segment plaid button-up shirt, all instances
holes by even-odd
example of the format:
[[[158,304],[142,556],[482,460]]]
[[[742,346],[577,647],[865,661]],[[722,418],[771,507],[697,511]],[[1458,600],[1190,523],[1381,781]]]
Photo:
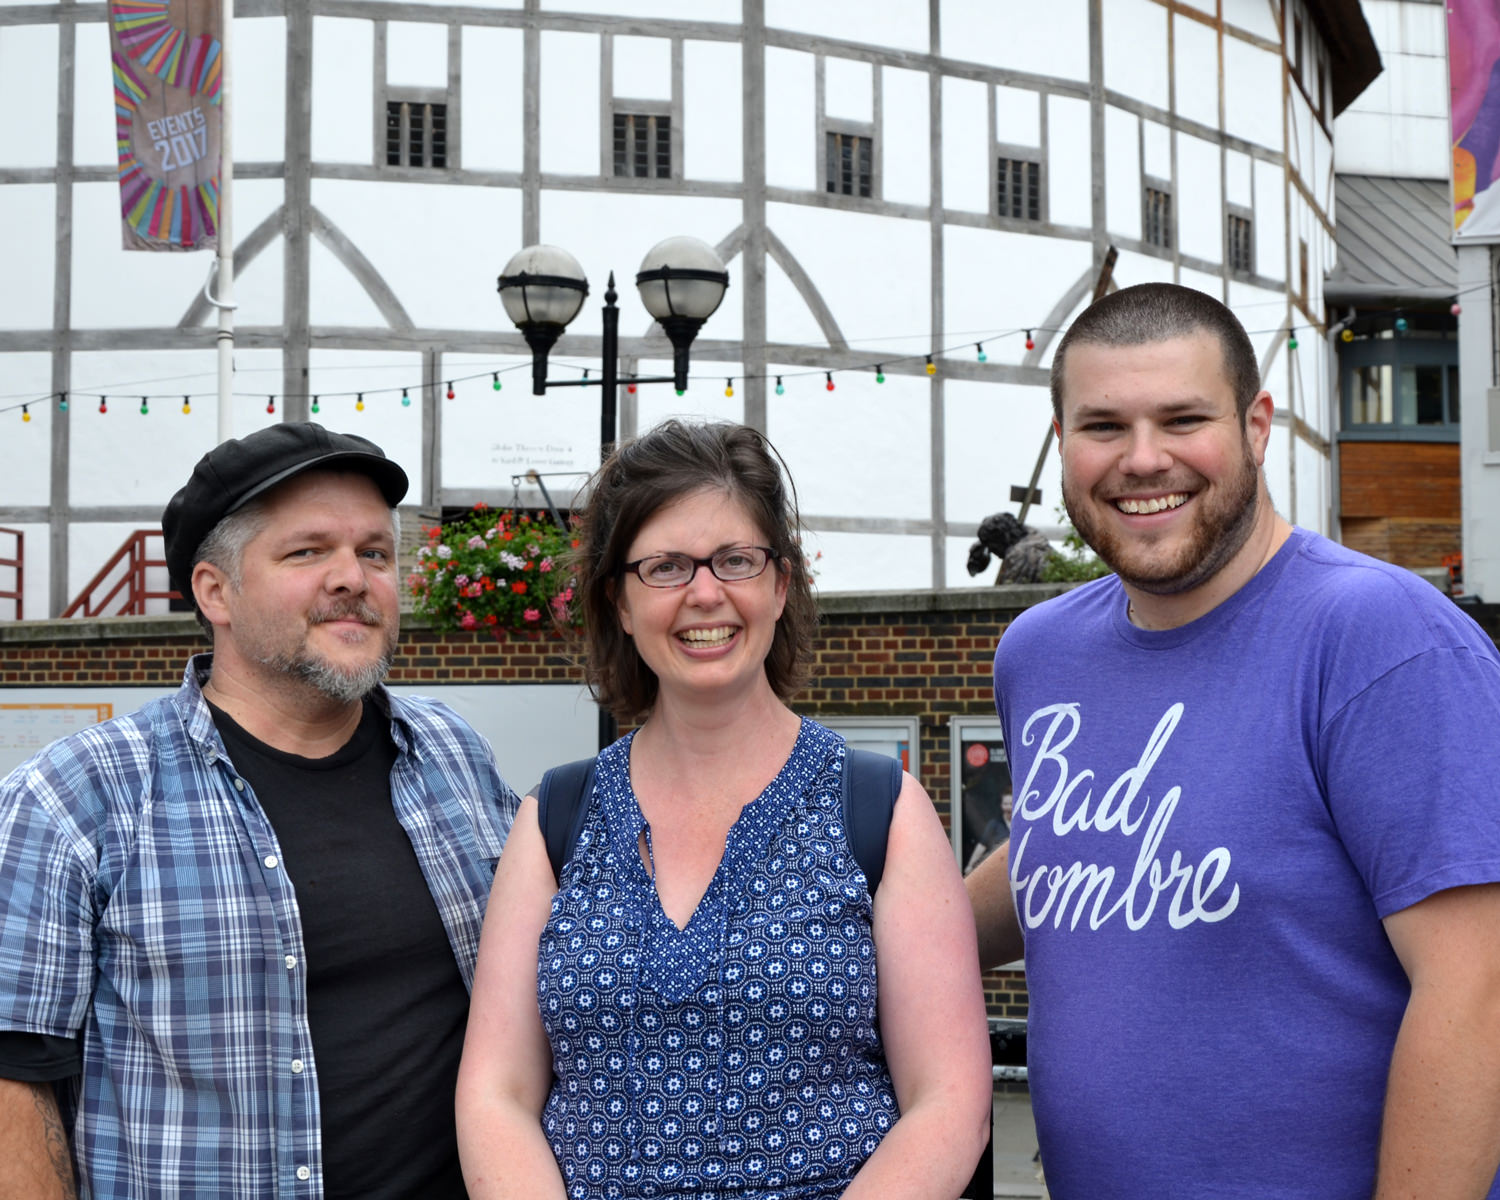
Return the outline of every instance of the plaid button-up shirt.
[[[62,1089],[82,1195],[117,1200],[175,1197],[321,1197],[322,1191],[320,1116],[315,1062],[307,1018],[302,928],[276,836],[246,782],[229,761],[199,687],[210,665],[207,654],[190,661],[179,693],[54,743],[0,782],[0,1028],[82,1038],[83,1073]],[[499,775],[486,742],[450,710],[435,701],[398,697],[379,689],[399,754],[391,773],[391,802],[412,843],[466,985],[471,986],[484,908],[497,860],[520,801]]]

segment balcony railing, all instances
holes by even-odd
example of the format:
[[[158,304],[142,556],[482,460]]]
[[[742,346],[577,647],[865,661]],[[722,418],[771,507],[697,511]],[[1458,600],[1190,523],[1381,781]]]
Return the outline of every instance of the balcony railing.
[[[157,530],[137,530],[131,534],[120,548],[62,613],[63,618],[78,616],[88,617],[145,614],[147,601],[179,599],[176,590],[150,590],[147,585],[147,570],[166,568],[161,532]]]
[[[14,570],[14,589],[0,588],[0,604],[8,600],[14,603],[13,619],[24,620],[24,532],[17,529],[0,527],[0,555],[10,551],[11,557],[0,556],[0,582],[4,581],[5,570],[9,568]]]

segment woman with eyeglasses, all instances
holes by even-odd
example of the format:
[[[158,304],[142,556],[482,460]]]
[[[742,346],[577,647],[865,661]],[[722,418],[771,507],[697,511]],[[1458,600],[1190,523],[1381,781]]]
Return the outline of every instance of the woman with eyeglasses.
[[[458,1092],[458,1134],[466,1184],[473,1200],[661,1196],[753,1200],[957,1198],[988,1136],[990,1060],[973,922],[948,837],[922,787],[904,775],[887,831],[885,869],[873,896],[841,823],[842,738],[787,707],[802,678],[816,615],[790,487],[766,438],[746,426],[669,421],[617,449],[593,480],[583,521],[580,572],[591,686],[601,703],[637,728],[599,754],[578,840],[555,878],[533,796],[524,801],[497,872],[481,944]]]

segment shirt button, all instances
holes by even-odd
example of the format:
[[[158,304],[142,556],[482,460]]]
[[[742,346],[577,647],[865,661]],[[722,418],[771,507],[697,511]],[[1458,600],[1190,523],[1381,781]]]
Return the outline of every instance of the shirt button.
[[[239,791],[243,791],[245,786],[242,778],[235,778],[234,783],[235,788]]]
[[[284,959],[286,968],[290,970],[295,968],[296,964],[296,957],[291,955],[286,955]]]
[[[297,1167],[296,1174],[297,1178],[301,1181],[305,1181],[309,1179],[311,1174],[310,1169],[305,1165]]]
[[[301,1074],[304,1068],[304,1064],[302,1060],[298,1059],[293,1059],[290,1064],[292,1072],[295,1074]]]
[[[264,865],[267,869],[275,869],[278,863],[276,856],[272,855],[268,855],[263,859]]]

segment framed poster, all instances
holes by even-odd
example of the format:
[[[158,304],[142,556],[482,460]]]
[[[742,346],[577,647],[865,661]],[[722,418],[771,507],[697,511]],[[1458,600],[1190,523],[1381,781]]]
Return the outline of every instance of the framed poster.
[[[955,717],[950,722],[950,748],[953,789],[955,797],[951,832],[955,854],[965,875],[1008,838],[1012,806],[1012,782],[1000,724],[994,717]]]

